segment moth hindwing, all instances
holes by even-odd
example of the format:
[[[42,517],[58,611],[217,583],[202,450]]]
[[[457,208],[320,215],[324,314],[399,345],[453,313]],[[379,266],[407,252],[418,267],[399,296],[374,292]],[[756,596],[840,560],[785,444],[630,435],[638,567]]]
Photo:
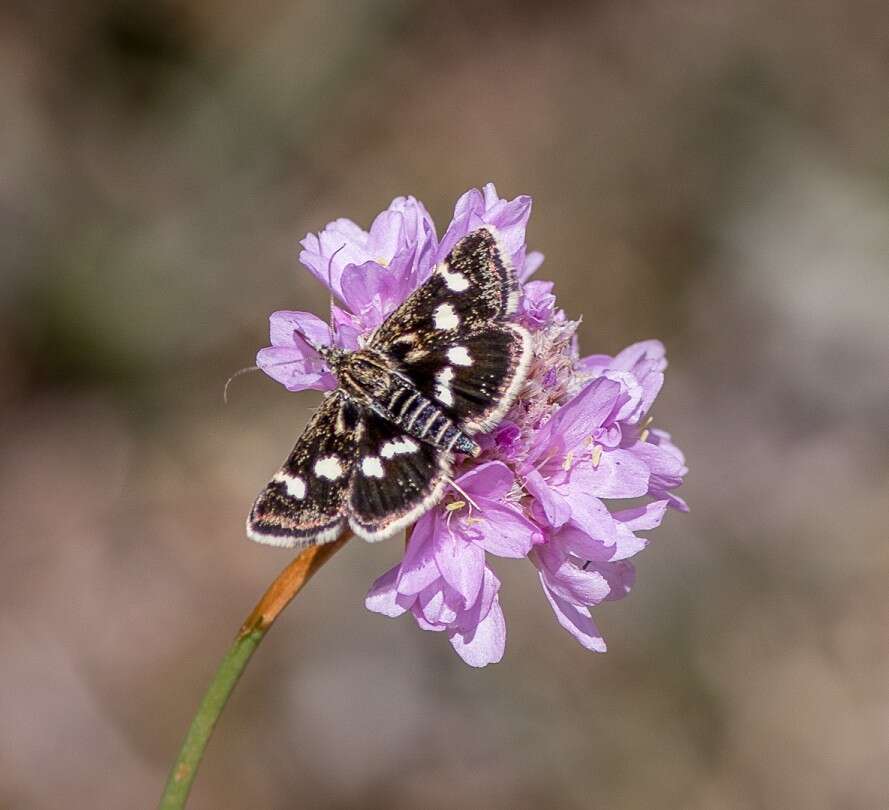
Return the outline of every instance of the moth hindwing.
[[[405,527],[438,502],[446,485],[455,453],[479,454],[473,434],[493,429],[509,409],[523,383],[531,355],[531,337],[524,328],[508,319],[517,311],[520,285],[493,228],[485,226],[459,240],[443,262],[373,333],[364,348],[353,352],[319,346],[318,351],[338,380],[339,387],[327,395],[285,463],[257,499],[247,522],[248,535],[257,541],[288,546],[328,542],[339,535],[346,523],[358,535],[369,541],[385,539]]]

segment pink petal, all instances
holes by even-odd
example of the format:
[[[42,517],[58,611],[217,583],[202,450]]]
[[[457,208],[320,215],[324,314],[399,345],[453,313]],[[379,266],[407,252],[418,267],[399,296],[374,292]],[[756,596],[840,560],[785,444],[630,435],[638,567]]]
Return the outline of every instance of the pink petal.
[[[456,480],[461,489],[474,496],[496,500],[506,495],[515,483],[515,477],[513,473],[502,461],[490,461],[473,468]]]
[[[445,591],[447,585],[440,579],[426,587],[418,596],[416,604],[419,608],[424,618],[431,624],[450,626],[457,619],[457,610],[450,604]]]
[[[598,374],[608,368],[613,359],[611,356],[602,354],[589,355],[580,359],[577,364],[578,368],[594,374]]]
[[[523,267],[520,276],[520,281],[524,283],[529,278],[537,271],[544,261],[544,254],[538,251],[532,251],[526,255]]]
[[[652,406],[664,383],[664,374],[661,372],[649,372],[644,378],[641,383],[643,390],[643,395],[639,407],[639,415],[640,417],[650,411]]]
[[[620,383],[602,378],[592,382],[562,408],[557,413],[552,420],[554,431],[558,431],[563,437],[565,447],[574,448],[590,435],[593,429],[601,426],[608,420],[616,406],[618,398],[621,393]]]
[[[392,210],[387,210],[380,213],[371,225],[367,249],[373,260],[388,264],[398,251],[402,243],[403,218],[401,214]]]
[[[471,607],[479,596],[485,569],[485,553],[483,548],[465,540],[445,525],[436,533],[433,546],[435,562],[444,580],[462,596],[465,608]]]
[[[552,593],[576,605],[583,606],[598,604],[607,597],[611,589],[606,579],[596,570],[584,570],[552,544],[535,550],[532,561],[540,561],[538,567],[543,576],[546,585]]]
[[[588,385],[557,412],[538,432],[533,441],[532,449],[528,456],[527,463],[532,464],[540,457],[550,453],[553,446],[566,450],[571,450],[577,447],[598,428],[608,420],[618,404],[621,388],[619,383],[603,378],[599,378]]]
[[[328,324],[312,313],[297,311],[277,311],[270,316],[270,339],[273,346],[294,346],[294,336],[303,335],[317,345],[331,345],[330,332]]]
[[[662,371],[666,367],[665,348],[661,341],[652,339],[638,342],[626,348],[616,355],[610,365],[612,369],[633,371],[640,380],[650,370]],[[640,373],[642,369],[644,365],[644,372]]]
[[[350,265],[343,271],[341,283],[344,300],[353,312],[360,315],[362,324],[366,329],[378,326],[385,317],[390,288],[395,283],[388,271],[372,260],[359,265]]]
[[[620,449],[604,451],[599,458],[597,467],[593,467],[591,460],[586,459],[578,463],[572,471],[571,478],[572,484],[576,483],[592,495],[601,498],[632,498],[647,494],[649,481],[649,467],[631,451]]]
[[[647,539],[635,535],[630,529],[626,528],[626,524],[618,523],[617,541],[614,545],[610,561],[619,561],[633,556],[646,548],[648,544]]]
[[[256,358],[257,366],[265,373],[291,391],[299,391],[308,389],[331,390],[336,387],[336,379],[323,365],[313,360],[308,360],[294,349],[287,347],[267,347],[259,351]]]
[[[396,617],[406,612],[406,607],[397,601],[399,594],[395,587],[399,566],[395,566],[378,578],[373,584],[368,592],[365,601],[366,608],[374,612],[380,613],[389,617]]]
[[[631,452],[648,466],[652,474],[668,477],[677,477],[682,475],[684,471],[683,460],[665,448],[648,442],[638,442],[631,447]]]
[[[644,392],[643,387],[632,373],[628,371],[607,370],[604,377],[620,384],[622,389],[621,404],[611,418],[615,421],[622,421],[627,420],[639,410]]]
[[[487,615],[472,631],[452,631],[449,635],[449,639],[454,649],[467,664],[474,667],[483,667],[489,664],[499,662],[502,658],[505,650],[506,632],[505,620],[499,601],[495,601]]]
[[[585,648],[595,652],[606,652],[606,645],[598,629],[592,619],[589,609],[583,606],[574,605],[566,600],[551,593],[547,587],[542,574],[540,574],[545,593],[560,625],[566,630]]]
[[[418,281],[425,280],[425,276],[430,269],[434,252],[437,245],[437,237],[434,224],[430,215],[421,202],[412,196],[397,197],[390,203],[389,210],[397,212],[402,216],[402,241],[414,248]]]
[[[435,512],[431,511],[425,514],[415,525],[402,560],[396,586],[401,594],[416,595],[439,578],[440,574],[434,558],[435,534],[444,529]]]
[[[480,597],[472,607],[461,615],[458,626],[464,630],[474,627],[487,617],[496,599],[501,583],[492,570],[486,564]]]
[[[478,599],[469,609],[461,611],[449,629],[453,631],[471,633],[488,615],[496,599],[501,583],[491,569],[486,566],[481,591]]]
[[[667,500],[658,500],[645,505],[616,512],[613,518],[623,523],[630,531],[648,530],[656,528],[661,524],[668,504]]]
[[[568,523],[559,530],[551,539],[549,545],[554,545],[568,553],[570,553],[583,560],[609,560],[614,550],[614,546],[607,546],[600,541],[592,537],[578,527]]]
[[[524,248],[526,226],[530,214],[532,202],[529,196],[520,196],[509,202],[499,197],[493,184],[488,183],[483,190],[471,189],[459,198],[455,206],[453,219],[442,238],[437,254],[439,260],[444,258],[459,238],[484,224],[491,224],[499,231],[501,244],[511,260],[515,262],[517,254]]]
[[[341,347],[350,350],[355,350],[359,348],[359,338],[363,331],[363,327],[359,317],[335,305],[333,309],[333,321],[335,328],[336,343]]]
[[[340,280],[344,268],[350,264],[359,264],[373,257],[369,256],[366,249],[368,234],[349,219],[338,219],[328,224],[320,234],[308,234],[301,242],[303,249],[300,254],[300,260],[314,276],[338,295],[342,296]]]
[[[525,486],[529,493],[533,495],[543,509],[546,519],[552,527],[557,528],[563,525],[571,517],[571,507],[567,500],[548,484],[537,470],[532,470],[525,475]]]
[[[611,589],[605,601],[615,601],[625,597],[629,593],[635,582],[635,568],[631,563],[624,561],[618,562],[591,563],[588,569],[596,569],[608,581]]]
[[[419,600],[417,600],[412,606],[411,611],[419,627],[424,630],[434,632],[443,632],[449,629],[446,625],[438,623],[432,623],[427,620],[420,609]]]
[[[471,540],[488,552],[505,558],[524,558],[535,544],[542,542],[542,536],[538,528],[515,508],[498,502],[480,498],[478,504],[481,510],[481,523],[474,525]]]
[[[611,544],[615,541],[616,533],[615,521],[608,509],[598,498],[590,494],[582,485],[583,479],[581,474],[577,480],[570,476],[568,482],[556,488],[570,504],[572,524],[591,536],[607,545]]]

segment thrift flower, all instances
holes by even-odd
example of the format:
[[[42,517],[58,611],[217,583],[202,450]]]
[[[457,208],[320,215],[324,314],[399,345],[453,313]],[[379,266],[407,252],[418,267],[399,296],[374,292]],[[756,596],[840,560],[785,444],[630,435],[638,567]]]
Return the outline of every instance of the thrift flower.
[[[402,561],[378,578],[366,596],[367,609],[392,617],[410,613],[421,629],[444,633],[459,656],[473,667],[500,661],[505,651],[506,624],[499,600],[500,581],[489,565],[489,556],[527,560],[535,567],[544,595],[561,626],[586,648],[601,653],[607,648],[590,610],[602,602],[624,598],[635,584],[635,570],[629,560],[648,545],[646,534],[659,526],[669,508],[687,512],[687,504],[675,493],[687,472],[684,457],[665,431],[651,426],[651,410],[664,381],[665,347],[657,340],[636,343],[615,355],[578,355],[576,330],[579,325],[558,308],[552,282],[528,280],[544,261],[541,253],[527,251],[525,233],[532,206],[529,196],[501,199],[492,183],[462,195],[440,241],[427,209],[413,197],[397,197],[366,231],[344,218],[303,239],[300,261],[339,299],[333,313],[338,347],[353,349],[425,279],[461,237],[483,225],[494,225],[524,287],[517,318],[532,333],[534,357],[522,390],[509,412],[491,433],[474,436],[482,448],[480,458],[462,460],[443,499],[414,524]],[[327,324],[308,312],[275,312],[270,319],[271,346],[258,352],[257,365],[290,390],[334,388],[337,382],[321,358],[300,335],[323,347],[334,339]],[[614,508],[614,498],[634,505]]]
[[[366,601],[367,608],[388,616],[396,616],[410,610],[422,629],[446,632],[451,643],[464,660],[477,667],[496,662],[503,656],[505,642],[505,624],[497,595],[501,583],[486,564],[486,552],[506,558],[524,558],[543,537],[537,526],[522,514],[522,510],[507,500],[516,483],[514,475],[504,463],[495,461],[474,467],[457,479],[455,489],[438,508],[427,513],[416,523],[403,560],[374,583]]]

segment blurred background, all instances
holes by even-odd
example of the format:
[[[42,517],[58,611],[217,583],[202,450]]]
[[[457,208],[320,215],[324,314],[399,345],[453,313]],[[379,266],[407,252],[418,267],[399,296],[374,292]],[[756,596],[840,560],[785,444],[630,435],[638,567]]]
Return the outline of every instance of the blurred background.
[[[611,648],[605,656],[584,652],[555,622],[528,564],[499,564],[509,636],[504,662],[477,672],[462,664],[442,637],[364,610],[367,586],[400,556],[401,543],[348,545],[274,627],[237,690],[209,748],[190,806],[194,808],[760,808],[884,808],[889,806],[889,440],[885,426],[889,387],[889,8],[883,0],[501,2],[119,2],[7,3],[0,12],[0,509],[4,518],[0,556],[0,808],[153,807],[193,711],[227,644],[259,594],[292,555],[245,541],[242,522],[253,498],[301,431],[318,395],[289,393],[262,375],[240,377],[223,406],[222,384],[267,342],[267,314],[276,309],[326,310],[325,292],[297,264],[299,238],[341,215],[366,225],[397,194],[424,200],[442,232],[462,191],[493,179],[503,197],[534,196],[528,243],[548,256],[539,278],[550,278],[570,316],[583,315],[582,348],[611,354],[639,338],[663,338],[672,364],[654,416],[688,454],[690,515],[671,514],[638,562],[638,586],[628,598],[595,611]]]

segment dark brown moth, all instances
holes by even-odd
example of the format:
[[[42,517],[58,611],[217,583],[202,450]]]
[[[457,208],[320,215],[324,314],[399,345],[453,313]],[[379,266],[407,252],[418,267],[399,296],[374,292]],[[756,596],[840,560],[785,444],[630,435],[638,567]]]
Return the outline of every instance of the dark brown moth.
[[[355,534],[369,541],[386,539],[412,523],[439,501],[448,482],[455,454],[476,456],[481,451],[473,435],[493,429],[508,411],[523,384],[532,353],[530,333],[510,319],[517,310],[520,293],[519,281],[493,227],[485,225],[462,238],[434,271],[371,335],[362,349],[350,352],[331,347],[315,346],[339,382],[337,388],[327,394],[283,466],[256,499],[247,521],[247,536],[259,542],[295,548],[334,540],[347,524]]]

